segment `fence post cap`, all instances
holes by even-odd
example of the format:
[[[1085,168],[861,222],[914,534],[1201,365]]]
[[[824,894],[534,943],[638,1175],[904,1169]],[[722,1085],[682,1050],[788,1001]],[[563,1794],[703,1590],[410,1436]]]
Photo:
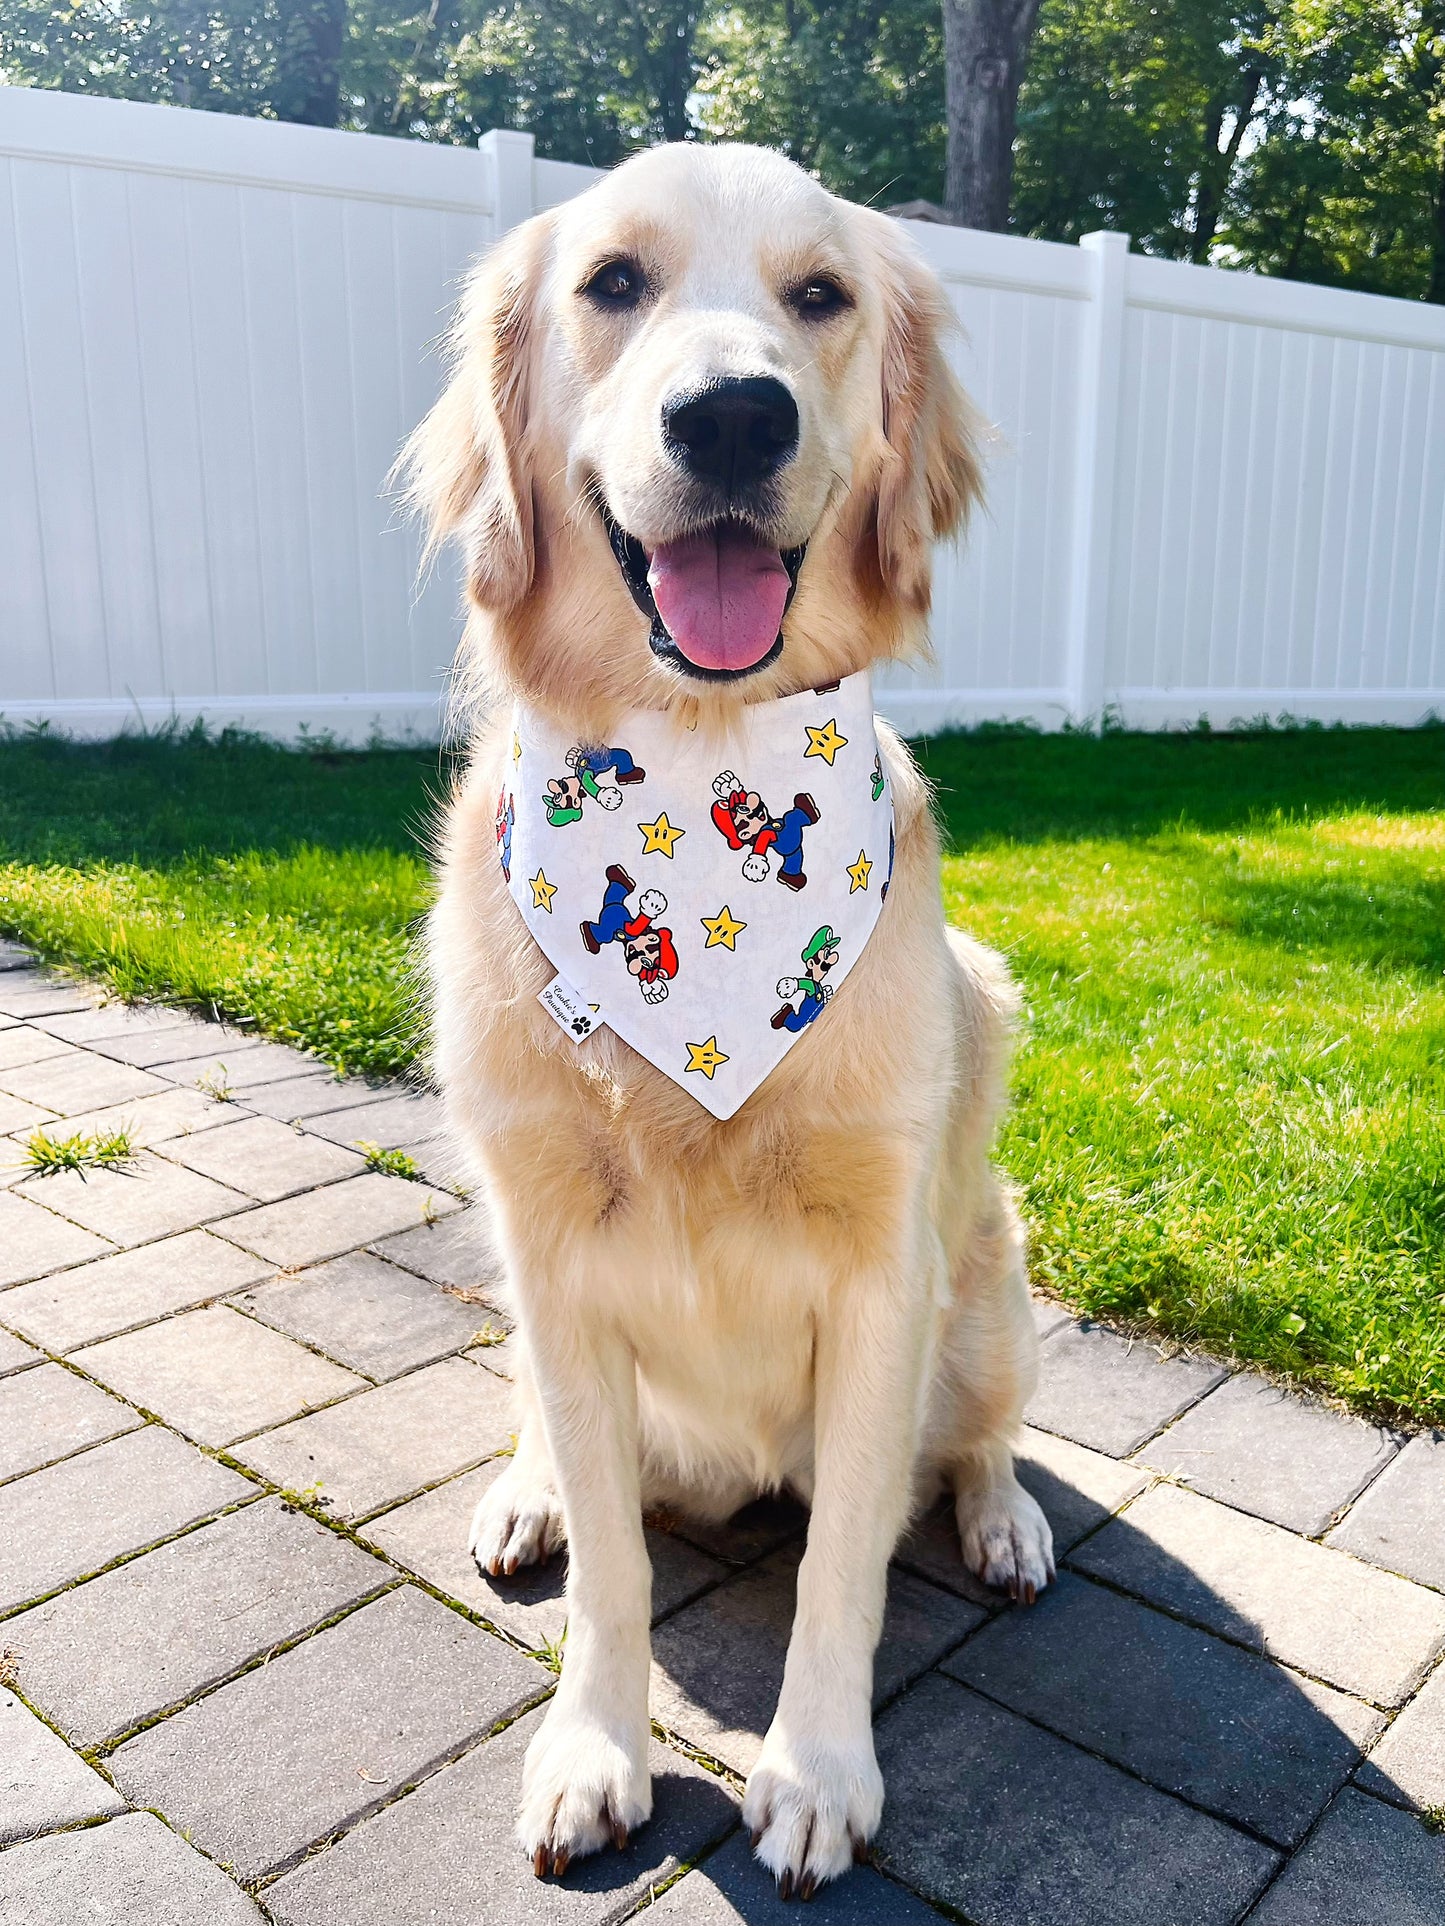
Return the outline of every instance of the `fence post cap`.
[[[1127,234],[1111,230],[1095,230],[1081,236],[1078,244],[1081,248],[1097,253],[1111,253],[1121,254],[1129,252],[1131,237]]]

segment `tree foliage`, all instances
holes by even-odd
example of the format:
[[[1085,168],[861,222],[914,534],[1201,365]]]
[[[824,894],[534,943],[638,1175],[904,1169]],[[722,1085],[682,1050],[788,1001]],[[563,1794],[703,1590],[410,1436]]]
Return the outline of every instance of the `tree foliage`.
[[[424,139],[469,143],[491,125],[531,129],[543,154],[606,165],[657,139],[739,137],[781,147],[846,195],[882,202],[944,199],[944,56],[940,0],[359,0],[4,0],[0,10],[0,77],[31,84],[342,125]],[[1101,224],[1121,227],[1152,252],[1445,301],[1445,0],[1044,0],[1018,107],[1011,223],[1016,231],[1067,240]]]

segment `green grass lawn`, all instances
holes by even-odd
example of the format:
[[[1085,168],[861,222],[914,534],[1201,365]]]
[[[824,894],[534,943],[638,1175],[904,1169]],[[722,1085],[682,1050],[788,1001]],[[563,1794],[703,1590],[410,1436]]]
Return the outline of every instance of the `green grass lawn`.
[[[950,916],[1008,953],[1029,1001],[1001,1158],[1024,1192],[1037,1280],[1078,1308],[1155,1327],[1295,1373],[1365,1408],[1445,1421],[1445,729],[1413,732],[1310,730],[1227,737],[963,735],[920,745],[948,827],[943,889]],[[355,1071],[394,1072],[414,1058],[421,1039],[407,980],[409,935],[428,893],[420,842],[444,774],[435,752],[295,753],[253,743],[183,739],[88,747],[41,739],[0,742],[0,927],[132,993],[163,993],[246,1017]]]

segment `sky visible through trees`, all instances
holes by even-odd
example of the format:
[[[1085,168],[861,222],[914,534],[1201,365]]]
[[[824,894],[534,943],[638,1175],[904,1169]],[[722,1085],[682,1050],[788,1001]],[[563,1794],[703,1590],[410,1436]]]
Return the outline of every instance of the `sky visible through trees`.
[[[657,139],[747,138],[783,148],[837,190],[884,206],[921,198],[1015,232],[1068,241],[1097,226],[1121,228],[1148,252],[1445,303],[1445,0],[1047,0],[1037,9],[1018,0],[429,0],[1,0],[0,75],[5,81],[360,129],[400,137],[469,143],[494,125],[532,130],[542,154],[604,166]],[[987,92],[1004,70],[1018,91],[1010,168],[1007,111],[995,113]],[[971,193],[960,134],[1003,176]],[[945,13],[949,15],[955,86],[946,98]],[[953,174],[948,171],[950,106],[955,129]]]

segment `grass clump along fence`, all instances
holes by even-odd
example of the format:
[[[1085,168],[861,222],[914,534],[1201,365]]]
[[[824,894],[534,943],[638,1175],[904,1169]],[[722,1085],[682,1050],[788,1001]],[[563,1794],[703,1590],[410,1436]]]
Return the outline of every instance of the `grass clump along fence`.
[[[917,746],[945,827],[942,886],[948,916],[1006,953],[1027,998],[1000,1161],[1023,1193],[1034,1281],[1079,1310],[1132,1323],[1293,1373],[1363,1409],[1441,1423],[1445,1403],[1445,730],[1296,730],[1207,736],[1044,736],[1002,729],[933,739]],[[395,1074],[418,1060],[425,1038],[412,961],[429,885],[422,843],[447,775],[434,750],[285,750],[251,739],[194,733],[92,746],[34,737],[0,743],[0,927],[128,995],[164,996],[243,1019],[360,1074]]]

